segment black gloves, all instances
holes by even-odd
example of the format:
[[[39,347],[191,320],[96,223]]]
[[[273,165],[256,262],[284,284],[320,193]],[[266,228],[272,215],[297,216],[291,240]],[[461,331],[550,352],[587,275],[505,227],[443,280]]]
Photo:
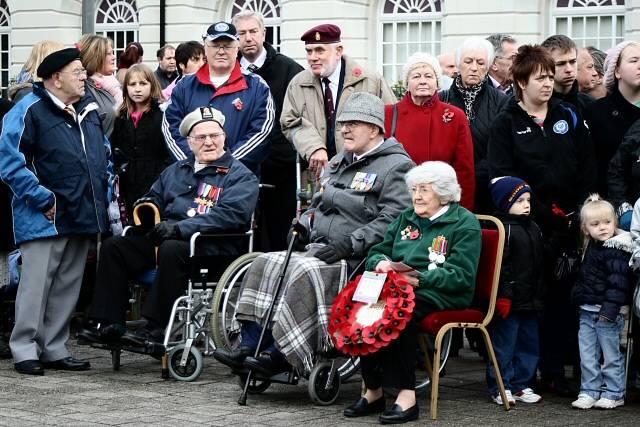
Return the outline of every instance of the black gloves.
[[[287,237],[287,243],[288,245],[293,237],[293,232],[296,231],[297,233],[296,241],[293,248],[296,251],[303,251],[306,245],[309,241],[309,231],[299,220],[294,218],[292,222],[292,226],[289,230]]]
[[[331,241],[331,243],[321,248],[315,253],[315,257],[329,264],[334,263],[342,259],[348,258],[353,254],[353,250],[350,237],[347,237],[339,240]]]
[[[146,236],[155,246],[159,246],[163,241],[167,240],[176,239],[180,239],[181,235],[180,230],[177,224],[171,224],[165,221],[162,221],[154,226],[146,235]]]

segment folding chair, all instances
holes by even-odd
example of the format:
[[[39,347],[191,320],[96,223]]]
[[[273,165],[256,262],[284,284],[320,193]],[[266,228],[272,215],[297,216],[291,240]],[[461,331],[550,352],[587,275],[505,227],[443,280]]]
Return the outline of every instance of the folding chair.
[[[437,420],[437,413],[440,363],[443,339],[449,330],[456,328],[473,328],[481,330],[492,363],[495,369],[495,373],[505,410],[509,410],[509,404],[506,397],[504,385],[493,347],[487,328],[494,314],[504,247],[505,231],[502,223],[496,217],[481,215],[475,215],[481,223],[490,224],[491,228],[482,227],[482,246],[476,281],[475,296],[474,302],[479,301],[488,302],[488,308],[471,308],[460,310],[449,310],[432,313],[424,318],[420,325],[420,330],[422,334],[436,335],[435,346],[435,355],[433,359],[433,367],[429,366],[429,354],[424,354],[428,372],[432,372],[431,415],[433,420]]]

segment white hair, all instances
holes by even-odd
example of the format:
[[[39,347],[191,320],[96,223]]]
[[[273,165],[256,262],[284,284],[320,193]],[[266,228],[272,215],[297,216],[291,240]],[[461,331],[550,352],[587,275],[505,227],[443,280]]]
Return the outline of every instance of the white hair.
[[[415,68],[425,65],[430,66],[434,71],[437,82],[438,90],[441,86],[443,73],[438,59],[428,53],[420,52],[416,52],[408,58],[403,67],[403,73],[405,86],[407,86],[409,75]]]
[[[456,173],[452,166],[442,161],[428,161],[411,169],[405,176],[405,181],[409,189],[414,187],[419,184],[430,184],[442,203],[459,202],[461,197],[461,188],[458,182]]]
[[[490,66],[493,62],[495,54],[493,45],[487,40],[483,38],[479,37],[471,37],[464,40],[457,48],[455,54],[455,59],[456,65],[459,69],[462,59],[463,55],[467,52],[477,50],[483,50],[486,52],[487,60],[487,66]]]

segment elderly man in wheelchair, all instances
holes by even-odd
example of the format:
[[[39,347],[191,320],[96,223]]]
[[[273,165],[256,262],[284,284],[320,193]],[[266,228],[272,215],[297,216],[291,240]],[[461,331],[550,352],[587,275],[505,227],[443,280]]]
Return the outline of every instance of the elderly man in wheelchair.
[[[189,239],[196,232],[223,232],[247,228],[258,198],[259,184],[254,174],[225,150],[224,115],[211,107],[201,107],[186,115],[180,126],[180,133],[187,138],[193,155],[175,163],[164,170],[147,195],[135,204],[150,203],[158,208],[161,220],[151,228],[134,227],[134,232],[126,236],[115,236],[106,240],[101,247],[95,288],[89,316],[97,325],[78,334],[81,340],[90,343],[135,345],[142,342],[162,343],[165,328],[169,319],[173,302],[184,292],[190,275],[189,254]],[[126,333],[125,318],[129,295],[128,281],[157,266],[157,272],[141,313],[148,323],[137,334]],[[205,244],[202,249],[206,255],[235,255],[243,253],[242,242],[231,239],[220,239]],[[163,354],[162,346],[158,344],[156,355]]]
[[[315,352],[330,349],[331,341],[327,331],[328,313],[334,298],[345,283],[349,270],[358,265],[373,245],[381,241],[391,221],[410,205],[410,197],[403,182],[404,175],[414,165],[403,147],[393,138],[384,140],[384,105],[380,99],[367,93],[355,93],[349,98],[337,121],[345,140],[343,151],[331,159],[320,180],[320,188],[313,197],[310,207],[293,226],[288,238],[297,239],[279,292],[276,297],[278,277],[286,256],[283,252],[264,254],[255,259],[245,276],[235,312],[241,326],[241,342],[237,348],[217,348],[213,354],[216,359],[239,373],[245,368],[267,378],[295,367],[300,372],[310,372]],[[267,323],[259,355],[255,357],[262,326]],[[272,303],[276,305],[270,319],[265,319]]]

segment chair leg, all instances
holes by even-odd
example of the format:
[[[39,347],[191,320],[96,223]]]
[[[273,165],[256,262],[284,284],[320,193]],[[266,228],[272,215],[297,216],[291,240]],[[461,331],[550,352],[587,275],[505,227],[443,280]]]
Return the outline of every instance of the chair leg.
[[[432,355],[428,347],[428,335],[420,335],[418,342],[423,353],[425,369],[430,379],[433,377],[433,368],[431,360]]]
[[[431,381],[432,382],[431,401],[431,416],[432,420],[436,420],[437,418],[438,392],[439,382],[440,357],[442,342],[443,337],[447,331],[452,328],[445,325],[438,333],[436,336],[435,345],[435,350],[433,362]]]
[[[486,347],[494,367],[496,379],[498,383],[500,393],[503,403],[503,405],[507,411],[510,409],[510,406],[506,396],[504,384],[502,378],[495,354],[492,343],[490,337],[486,328],[481,326],[479,329],[481,330],[483,335]]]
[[[633,352],[632,345],[633,347],[633,334],[632,327],[633,319],[634,315],[632,310],[630,310],[629,317],[629,322],[627,332],[627,347],[626,352],[625,363],[624,384],[626,385],[628,380],[628,376],[630,360]],[[626,394],[626,386],[625,388],[625,394]],[[625,399],[627,396],[625,395]]]

